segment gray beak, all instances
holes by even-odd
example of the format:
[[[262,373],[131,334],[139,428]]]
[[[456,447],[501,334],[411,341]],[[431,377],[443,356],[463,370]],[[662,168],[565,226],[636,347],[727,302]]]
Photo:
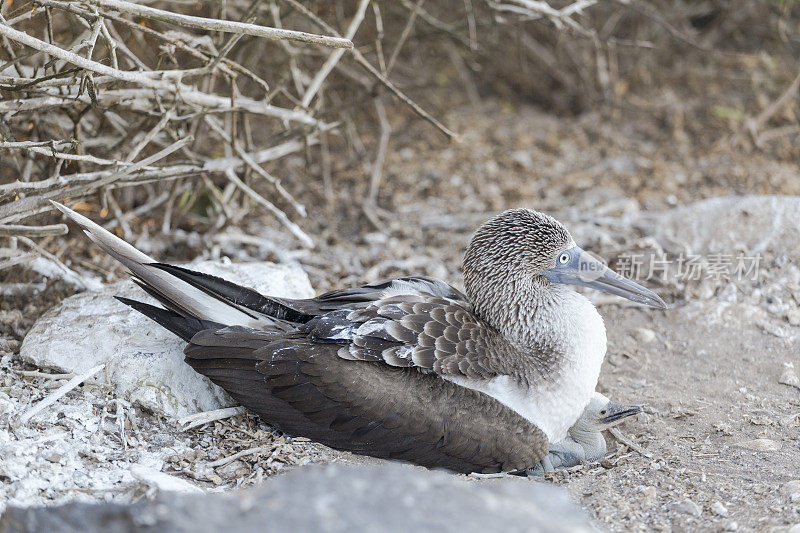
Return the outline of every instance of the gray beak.
[[[600,424],[604,426],[613,426],[622,421],[626,418],[637,414],[641,412],[642,408],[639,406],[625,405],[617,404],[613,402],[609,402],[605,409],[601,413]]]
[[[667,305],[658,295],[638,284],[621,276],[613,271],[579,247],[575,246],[559,254],[556,260],[556,266],[540,273],[549,279],[551,283],[557,283],[583,286],[619,296],[654,308],[667,309]]]

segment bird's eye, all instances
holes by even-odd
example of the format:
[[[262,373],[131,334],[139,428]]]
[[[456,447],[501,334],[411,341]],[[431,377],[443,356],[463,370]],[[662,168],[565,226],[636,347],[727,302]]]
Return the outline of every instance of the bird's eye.
[[[605,415],[606,414],[606,410],[601,410],[600,413],[601,415]]]
[[[558,258],[560,264],[564,264],[568,263],[570,259],[570,255],[567,253],[563,253],[559,256],[559,260]]]

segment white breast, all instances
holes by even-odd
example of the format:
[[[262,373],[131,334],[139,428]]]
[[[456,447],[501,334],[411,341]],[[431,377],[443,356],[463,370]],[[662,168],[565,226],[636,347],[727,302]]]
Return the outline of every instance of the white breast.
[[[484,381],[448,376],[448,379],[462,386],[480,391],[496,399],[518,413],[541,429],[552,443],[565,439],[568,430],[580,416],[594,393],[606,350],[606,334],[603,321],[596,309],[586,298],[567,288],[554,287],[559,304],[549,308],[545,316],[538,315],[532,327],[541,335],[557,344],[563,350],[564,358],[557,368],[552,369],[548,380],[538,383],[533,387],[522,386],[513,378],[505,375]]]

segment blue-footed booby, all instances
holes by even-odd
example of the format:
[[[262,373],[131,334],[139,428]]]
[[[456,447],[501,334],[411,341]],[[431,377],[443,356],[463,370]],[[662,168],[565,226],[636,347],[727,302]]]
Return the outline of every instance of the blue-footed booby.
[[[527,472],[532,475],[539,475],[559,469],[569,468],[585,462],[591,462],[601,460],[605,455],[608,447],[602,432],[623,422],[630,417],[636,415],[642,411],[641,406],[631,405],[623,405],[613,402],[602,394],[596,392],[578,419],[568,431],[566,438],[559,442],[551,443],[548,453],[536,467]]]
[[[591,287],[653,307],[667,308],[655,293],[620,276],[577,246],[565,227],[550,216],[528,209],[507,210],[480,226],[468,245],[463,262],[466,295],[442,281],[421,277],[406,277],[326,293],[311,299],[295,300],[271,297],[216,277],[155,261],[85,217],[61,205],[54,204],[83,229],[91,240],[131,270],[135,281],[164,308],[128,299],[119,299],[187,341],[184,360],[264,420],[291,435],[306,437],[337,449],[462,472],[524,471],[535,466],[547,455],[549,443],[563,440],[592,398],[606,350],[604,321],[587,298],[568,288],[566,284]]]

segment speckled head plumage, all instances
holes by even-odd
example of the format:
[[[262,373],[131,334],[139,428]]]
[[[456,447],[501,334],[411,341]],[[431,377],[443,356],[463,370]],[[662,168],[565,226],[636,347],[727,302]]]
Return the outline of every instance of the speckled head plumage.
[[[550,216],[528,209],[511,209],[497,215],[480,226],[470,241],[464,256],[463,267],[466,291],[477,313],[497,328],[515,337],[522,335],[524,331],[512,331],[522,327],[514,317],[519,317],[521,313],[531,312],[537,296],[550,282],[540,273],[555,266],[557,258],[562,251],[575,246],[573,239],[565,227]]]
[[[498,270],[505,271],[510,268],[530,275],[555,266],[556,258],[561,251],[574,246],[574,241],[565,227],[552,217],[529,209],[511,209],[497,215],[482,225],[476,232],[467,248],[464,259],[465,274],[487,275]]]

